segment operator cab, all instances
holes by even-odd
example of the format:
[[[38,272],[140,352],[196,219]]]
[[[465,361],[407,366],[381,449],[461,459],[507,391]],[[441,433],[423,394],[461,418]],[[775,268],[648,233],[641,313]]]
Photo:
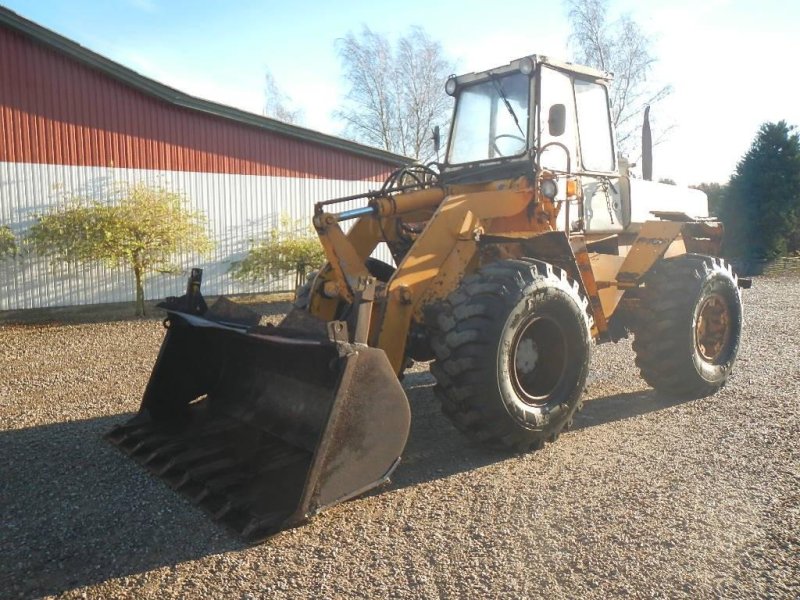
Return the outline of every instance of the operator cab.
[[[533,55],[513,61],[501,68],[449,78],[445,91],[456,99],[445,162],[441,167],[443,181],[447,183],[473,183],[526,176],[535,182],[546,169],[560,183],[558,200],[566,202],[564,178],[578,178],[587,202],[574,222],[561,224],[561,228],[612,231],[621,230],[629,221],[629,210],[620,193],[618,166],[608,92],[611,75],[594,69],[553,60],[547,57]]]

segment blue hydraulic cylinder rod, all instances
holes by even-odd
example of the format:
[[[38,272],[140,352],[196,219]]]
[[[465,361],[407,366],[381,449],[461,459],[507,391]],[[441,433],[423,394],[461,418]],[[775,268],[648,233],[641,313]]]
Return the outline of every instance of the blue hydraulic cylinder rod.
[[[337,220],[337,221],[341,221],[348,220],[372,214],[375,212],[375,208],[371,206],[363,207],[344,211],[335,215]]]

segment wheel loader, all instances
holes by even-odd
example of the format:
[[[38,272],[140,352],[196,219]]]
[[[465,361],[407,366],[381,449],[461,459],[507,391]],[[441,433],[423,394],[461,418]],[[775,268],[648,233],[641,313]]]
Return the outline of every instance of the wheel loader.
[[[193,270],[185,295],[166,301],[166,335],[137,416],[107,434],[114,444],[245,538],[256,542],[387,481],[400,460],[409,430],[410,408],[399,378],[410,361],[429,361],[443,413],[472,441],[516,452],[536,450],[569,428],[582,402],[593,347],[631,336],[641,378],[658,392],[683,399],[710,396],[728,382],[739,347],[742,315],[739,287],[749,287],[718,257],[723,227],[709,217],[703,192],[652,182],[648,124],[644,128],[643,178],[634,177],[626,160],[618,159],[609,99],[610,74],[534,54],[492,70],[449,78],[445,91],[456,100],[443,162],[408,166],[393,173],[378,191],[316,203],[313,220],[328,261],[298,292],[294,308],[277,327],[261,323],[259,315],[223,297],[208,308],[200,291],[201,271]],[[372,257],[380,244],[387,245],[396,267]],[[438,128],[433,135],[437,153],[440,145]]]

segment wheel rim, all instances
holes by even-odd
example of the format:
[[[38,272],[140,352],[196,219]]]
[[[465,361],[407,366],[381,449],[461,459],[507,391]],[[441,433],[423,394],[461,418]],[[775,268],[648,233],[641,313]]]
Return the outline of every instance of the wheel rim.
[[[523,401],[529,405],[540,406],[546,405],[552,393],[556,390],[563,379],[567,364],[567,346],[566,337],[560,324],[552,318],[540,316],[529,320],[517,333],[512,344],[512,351],[509,357],[509,369],[514,389]]]
[[[704,299],[699,309],[695,329],[695,343],[698,354],[707,362],[714,364],[718,363],[727,348],[731,333],[731,316],[728,304],[720,294],[712,294]]]

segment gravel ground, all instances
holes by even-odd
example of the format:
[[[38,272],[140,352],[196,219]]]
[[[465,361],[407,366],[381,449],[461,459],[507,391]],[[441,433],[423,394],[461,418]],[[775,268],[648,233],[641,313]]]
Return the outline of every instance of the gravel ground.
[[[101,435],[136,409],[164,332],[156,319],[94,324],[4,326],[0,335],[0,597],[50,596],[119,598],[220,597],[251,598],[344,597],[524,597],[575,598],[626,595],[637,597],[799,597],[800,591],[800,463],[798,455],[800,368],[800,280],[791,278],[759,278],[745,295],[746,324],[738,368],[730,384],[715,397],[687,403],[658,398],[635,373],[630,343],[602,346],[595,354],[586,407],[572,431],[540,452],[511,458],[470,445],[441,415],[432,395],[433,380],[422,365],[404,380],[414,415],[410,441],[393,483],[381,492],[337,506],[300,528],[282,533],[260,546],[246,546],[105,442]]]

